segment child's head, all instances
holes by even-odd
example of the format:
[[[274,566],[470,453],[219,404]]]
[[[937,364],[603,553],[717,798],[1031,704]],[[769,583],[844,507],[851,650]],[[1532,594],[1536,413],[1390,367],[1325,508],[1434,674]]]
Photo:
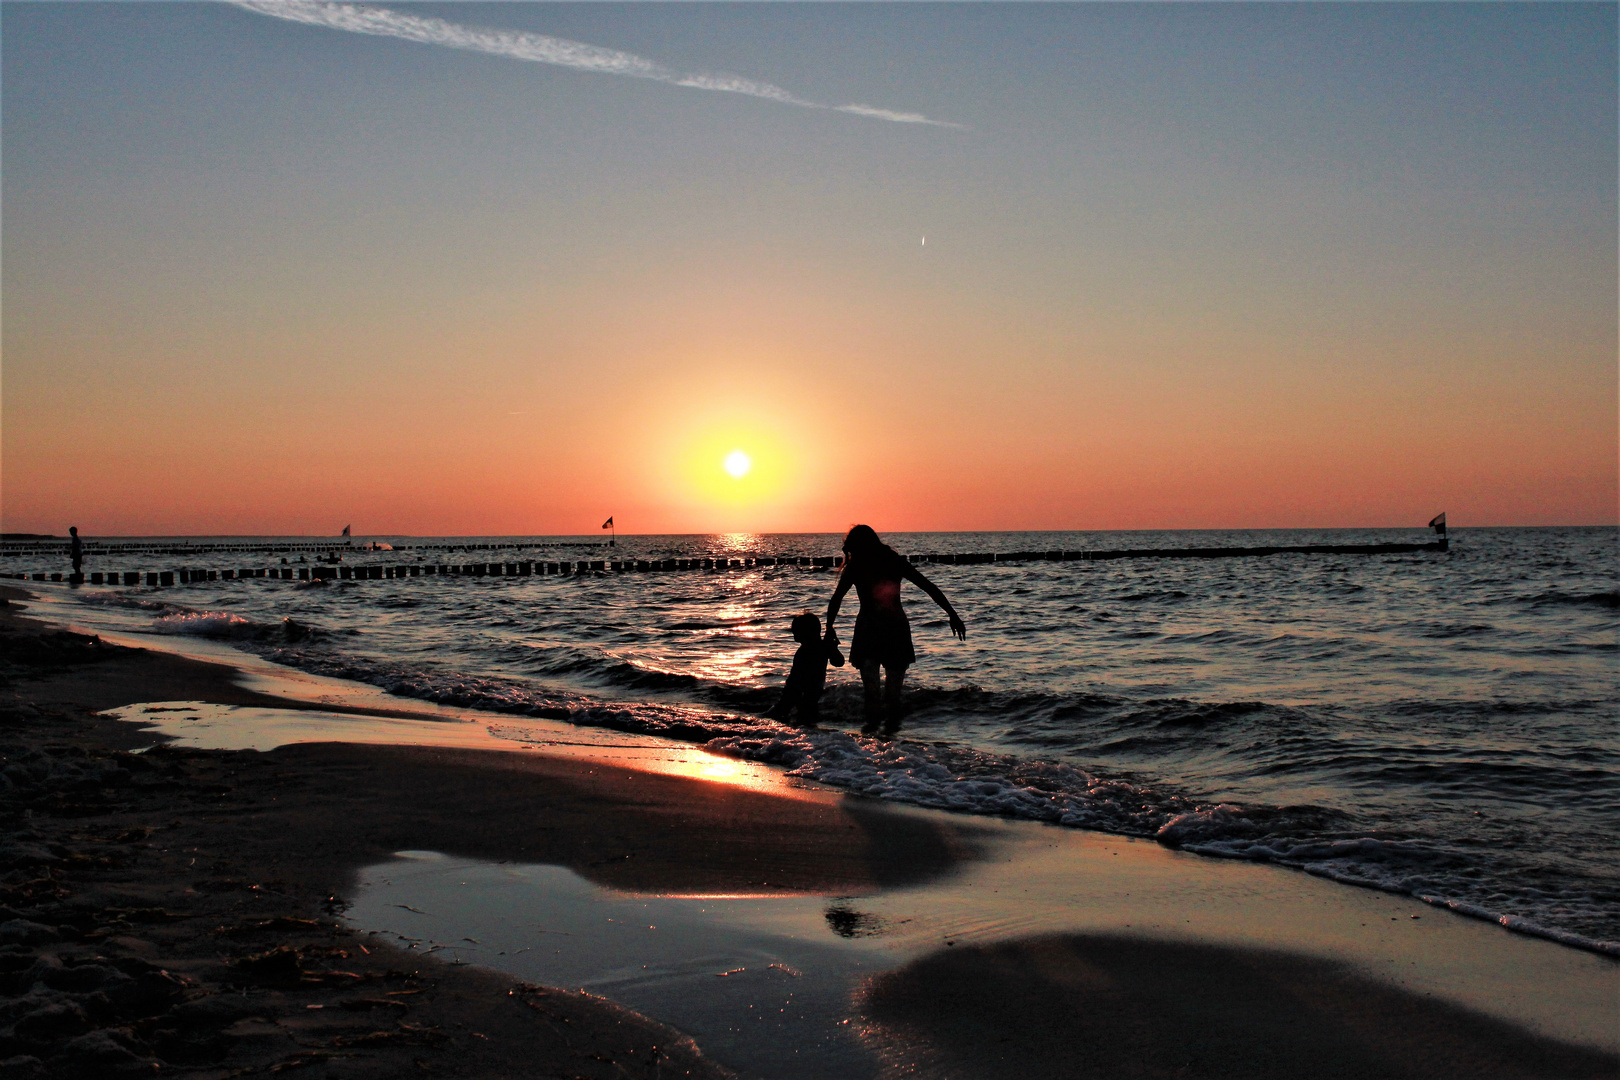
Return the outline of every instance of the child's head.
[[[818,642],[821,637],[821,624],[817,616],[807,612],[794,617],[791,623],[791,631],[794,638],[801,643],[808,644]]]

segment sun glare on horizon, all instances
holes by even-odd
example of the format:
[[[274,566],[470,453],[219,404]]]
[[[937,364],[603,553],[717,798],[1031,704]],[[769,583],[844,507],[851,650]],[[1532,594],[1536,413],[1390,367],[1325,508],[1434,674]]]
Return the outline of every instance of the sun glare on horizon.
[[[671,392],[659,395],[658,407],[663,413],[646,426],[636,457],[654,466],[647,478],[662,499],[689,516],[693,532],[754,532],[765,521],[781,520],[821,493],[821,471],[806,468],[811,461],[829,462],[828,471],[836,471],[837,450],[818,451],[806,433],[814,427],[803,415],[803,407],[765,395],[716,400],[706,392],[688,404]]]

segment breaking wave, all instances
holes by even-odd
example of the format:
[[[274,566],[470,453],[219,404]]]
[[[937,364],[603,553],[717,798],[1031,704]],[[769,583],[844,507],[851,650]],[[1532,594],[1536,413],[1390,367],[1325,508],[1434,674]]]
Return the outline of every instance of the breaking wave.
[[[1594,938],[1510,911],[1543,911],[1561,920],[1602,919],[1604,901],[1573,885],[1478,895],[1479,856],[1436,840],[1369,829],[1352,813],[1326,806],[1246,804],[1208,800],[1167,785],[1061,762],[987,751],[959,744],[868,737],[837,730],[795,728],[768,720],[686,704],[648,702],[610,703],[567,691],[545,690],[508,679],[377,662],[320,648],[279,647],[266,651],[269,659],[318,673],[377,685],[400,696],[515,716],[530,716],[696,743],[711,753],[783,767],[788,774],[869,797],[959,813],[1007,817],[1154,840],[1169,847],[1213,857],[1269,862],[1348,884],[1402,894],[1584,950],[1620,957],[1620,942]],[[1144,712],[1174,726],[1243,718],[1272,708],[1257,702],[1210,704],[1186,710],[1187,702],[1160,702]],[[499,737],[542,744],[549,736],[515,724],[490,726]],[[1100,698],[1093,705],[1107,709],[1114,699]]]

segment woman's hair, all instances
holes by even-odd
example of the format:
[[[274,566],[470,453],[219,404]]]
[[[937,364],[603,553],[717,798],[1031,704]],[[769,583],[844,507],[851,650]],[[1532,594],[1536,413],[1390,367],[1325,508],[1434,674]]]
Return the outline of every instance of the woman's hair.
[[[873,553],[886,549],[887,545],[883,544],[877,533],[869,525],[857,524],[850,529],[843,540],[842,549],[846,554]]]
[[[860,524],[852,527],[844,538],[842,549],[846,555],[846,563],[858,563],[865,572],[878,568],[888,568],[889,564],[899,564],[903,567],[907,560],[882,541],[870,526]]]

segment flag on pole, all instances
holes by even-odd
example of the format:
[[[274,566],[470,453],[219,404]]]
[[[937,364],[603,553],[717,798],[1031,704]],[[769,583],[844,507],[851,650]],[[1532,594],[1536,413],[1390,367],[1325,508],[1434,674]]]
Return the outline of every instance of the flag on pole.
[[[1435,529],[1438,534],[1444,536],[1446,532],[1446,515],[1443,511],[1429,522],[1429,527]]]
[[[351,537],[351,525],[345,525],[342,531],[341,536],[346,537]]]
[[[603,524],[601,527],[603,529],[610,529],[613,525],[613,518],[610,516]]]

